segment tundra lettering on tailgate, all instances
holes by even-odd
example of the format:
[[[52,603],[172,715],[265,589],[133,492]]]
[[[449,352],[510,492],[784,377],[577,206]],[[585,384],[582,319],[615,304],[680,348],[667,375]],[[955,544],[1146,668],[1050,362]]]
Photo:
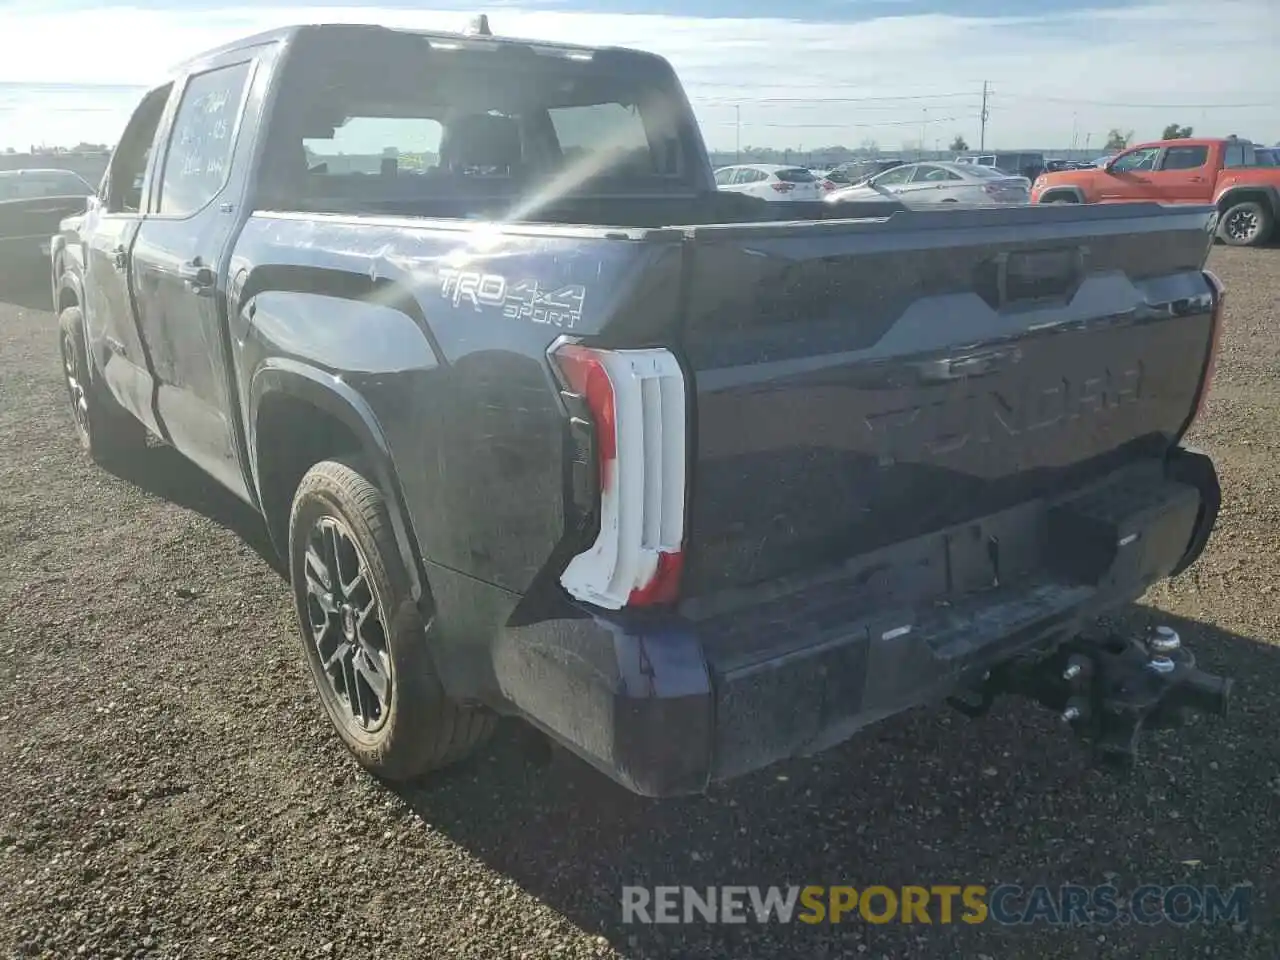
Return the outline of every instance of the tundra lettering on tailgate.
[[[536,279],[526,279],[510,282],[502,275],[475,271],[464,271],[444,267],[440,271],[442,297],[457,307],[469,303],[476,312],[482,312],[487,308],[499,309],[505,319],[521,319],[571,330],[581,318],[586,291],[582,284],[567,284],[552,290],[543,290]]]
[[[958,451],[971,443],[985,443],[1002,436],[1011,437],[1066,425],[1081,418],[1105,414],[1109,410],[1138,401],[1142,394],[1144,369],[1140,360],[1131,366],[1076,380],[1064,377],[1051,383],[1032,382],[973,391],[961,397],[951,396],[917,406],[869,414],[864,421],[879,441],[882,462],[891,463],[899,457],[924,454],[938,458]]]

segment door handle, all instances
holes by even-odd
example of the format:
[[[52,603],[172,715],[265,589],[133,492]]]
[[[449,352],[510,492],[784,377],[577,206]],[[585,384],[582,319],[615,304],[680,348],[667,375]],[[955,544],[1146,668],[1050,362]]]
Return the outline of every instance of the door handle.
[[[213,291],[216,279],[212,269],[204,265],[200,257],[195,257],[190,261],[181,265],[178,272],[187,290],[198,295],[210,295]]]
[[[116,247],[112,252],[112,262],[115,269],[121,271],[125,270],[127,265],[127,251],[125,247],[121,245]]]
[[[1193,176],[1189,178],[1190,182],[1200,183],[1204,181],[1205,178],[1201,176]]]

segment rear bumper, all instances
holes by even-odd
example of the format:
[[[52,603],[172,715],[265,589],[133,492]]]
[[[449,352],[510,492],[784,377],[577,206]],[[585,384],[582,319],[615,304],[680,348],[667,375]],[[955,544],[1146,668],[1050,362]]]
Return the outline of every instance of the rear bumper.
[[[944,696],[1012,656],[1063,642],[1100,613],[1138,597],[1149,585],[1195,562],[1215,522],[1221,493],[1211,460],[1196,451],[1177,449],[1165,463],[1148,464],[1061,500],[1029,504],[862,557],[853,567],[801,585],[771,586],[680,614],[609,615],[567,602],[554,613],[503,630],[494,648],[494,667],[502,695],[511,707],[617,781],[642,795],[660,796],[700,792],[713,780],[733,777],[788,757],[812,753],[838,743],[869,723]],[[1005,572],[991,577],[981,561],[992,538],[998,540]],[[1036,558],[1023,576],[1019,561]]]

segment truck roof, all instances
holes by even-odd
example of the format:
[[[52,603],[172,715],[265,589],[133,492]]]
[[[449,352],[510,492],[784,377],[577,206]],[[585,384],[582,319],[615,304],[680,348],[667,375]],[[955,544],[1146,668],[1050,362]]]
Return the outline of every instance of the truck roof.
[[[1140,149],[1172,146],[1209,146],[1236,143],[1248,146],[1260,146],[1247,138],[1235,137],[1189,137],[1166,140],[1158,140],[1132,145],[1128,149]]]
[[[453,44],[478,46],[509,45],[594,54],[605,51],[622,53],[647,59],[662,60],[657,55],[636,49],[612,46],[588,46],[563,42],[498,36],[489,33],[459,32],[388,27],[369,23],[319,23],[315,24],[296,24],[275,28],[242,38],[187,58],[173,68],[173,73],[182,73],[205,60],[225,53],[278,41],[288,41],[305,32],[368,34],[375,31],[389,34],[400,33]]]

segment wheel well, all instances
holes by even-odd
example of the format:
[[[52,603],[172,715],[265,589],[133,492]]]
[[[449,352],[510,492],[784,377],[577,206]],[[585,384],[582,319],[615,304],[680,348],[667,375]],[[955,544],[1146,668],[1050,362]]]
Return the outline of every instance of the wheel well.
[[[68,285],[64,285],[59,289],[56,307],[58,313],[60,314],[69,307],[77,306],[79,302],[75,290]]]
[[[1218,200],[1217,207],[1220,213],[1239,203],[1248,202],[1258,202],[1274,214],[1276,212],[1275,203],[1271,194],[1264,190],[1250,190],[1246,189],[1233,192],[1225,195]]]
[[[315,464],[324,460],[360,452],[362,446],[354,432],[338,418],[309,402],[281,394],[272,394],[264,398],[257,414],[255,436],[259,488],[263,513],[273,542],[283,556],[287,551],[289,518],[294,494],[303,476]]]

